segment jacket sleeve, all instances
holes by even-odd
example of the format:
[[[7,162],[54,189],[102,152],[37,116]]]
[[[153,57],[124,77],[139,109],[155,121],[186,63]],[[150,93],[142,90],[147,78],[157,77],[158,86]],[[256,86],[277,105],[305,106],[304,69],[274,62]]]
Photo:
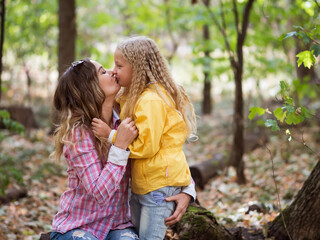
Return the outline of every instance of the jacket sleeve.
[[[87,193],[93,196],[98,204],[103,205],[107,204],[118,188],[125,172],[128,158],[130,152],[116,147],[112,146],[109,152],[109,158],[107,163],[103,167],[90,135],[88,132],[84,131],[84,135],[80,134],[80,129],[76,129],[74,139],[76,143],[74,146],[70,145],[65,146],[65,156],[71,167],[75,170],[78,177]]]
[[[142,99],[138,102],[134,112],[135,123],[139,133],[138,137],[129,145],[129,149],[131,153],[129,158],[138,159],[151,158],[159,151],[161,142],[161,138],[163,133],[164,128],[167,114],[165,104],[161,99],[155,99],[149,100]]]
[[[187,194],[191,196],[192,197],[191,199],[191,203],[195,201],[196,200],[196,196],[195,183],[193,179],[194,178],[191,178],[191,182],[188,186],[184,186],[182,189],[182,192]]]

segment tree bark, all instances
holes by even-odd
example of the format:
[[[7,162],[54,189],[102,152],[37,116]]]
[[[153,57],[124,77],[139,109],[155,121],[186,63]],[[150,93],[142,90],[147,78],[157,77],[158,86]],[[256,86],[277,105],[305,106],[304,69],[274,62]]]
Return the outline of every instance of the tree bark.
[[[59,78],[70,64],[74,61],[75,57],[75,50],[76,28],[75,2],[75,0],[59,0],[59,36],[58,43],[59,47],[58,48],[58,64]]]
[[[203,94],[202,113],[205,114],[211,114],[212,109],[211,98],[211,86],[210,71],[208,70],[210,67],[210,63],[207,62],[209,61],[204,61],[204,81]],[[206,43],[208,43],[210,39],[210,35],[209,26],[210,25],[206,24],[203,27],[203,38]],[[210,50],[208,49],[206,50],[205,51],[205,58],[209,58],[210,56]],[[208,7],[210,6],[210,0],[204,0],[204,4]]]
[[[243,107],[242,82],[242,66],[236,71],[235,76],[235,80],[236,90],[234,108],[233,123],[234,127],[233,132],[233,139],[232,156],[231,154],[232,159],[231,161],[233,166],[236,168],[237,177],[237,181],[240,185],[246,183],[246,179],[244,173],[244,164],[243,160],[244,146],[244,140]]]
[[[218,172],[224,170],[226,166],[226,161],[225,156],[221,153],[216,153],[209,159],[205,161],[201,162],[199,162],[190,166],[190,171],[193,179],[194,179],[196,186],[203,190],[205,186],[205,184],[207,184],[210,179],[218,175]]]
[[[7,189],[5,194],[4,196],[0,195],[0,205],[3,204],[5,204],[19,199],[27,196],[27,189],[23,188],[19,189]]]
[[[61,76],[70,65],[75,59],[75,51],[76,31],[76,27],[75,0],[59,0],[59,26],[58,49],[58,69],[59,75],[58,80]],[[55,130],[55,125],[59,122],[59,118],[57,113],[54,108],[52,108],[51,117],[53,123],[50,130],[49,134],[52,134]]]
[[[2,93],[2,73],[3,65],[2,61],[3,53],[4,37],[5,21],[5,0],[2,0],[1,3],[1,25],[0,30],[1,34],[0,39],[0,101],[1,103]]]
[[[254,0],[249,0],[246,5],[244,10],[243,17],[242,26],[240,30],[238,28],[238,16],[237,5],[234,0],[234,10],[235,20],[237,31],[237,48],[236,46],[237,59],[235,63],[231,58],[231,63],[233,70],[236,85],[235,92],[234,114],[233,121],[234,126],[233,135],[233,144],[231,156],[231,164],[236,168],[237,176],[237,181],[240,185],[246,183],[246,179],[244,173],[244,164],[243,160],[244,146],[244,137],[243,100],[242,86],[243,64],[243,47],[244,43],[249,22],[249,18],[252,7]]]
[[[275,237],[275,239],[290,240],[290,238],[295,240],[301,240],[306,239],[315,240],[320,239],[320,170],[320,161],[319,161],[304,184],[302,188],[301,188],[292,204],[283,211],[283,215],[285,224],[284,226],[282,218],[280,214],[273,222],[269,223],[268,237]],[[289,232],[290,237],[288,235]]]

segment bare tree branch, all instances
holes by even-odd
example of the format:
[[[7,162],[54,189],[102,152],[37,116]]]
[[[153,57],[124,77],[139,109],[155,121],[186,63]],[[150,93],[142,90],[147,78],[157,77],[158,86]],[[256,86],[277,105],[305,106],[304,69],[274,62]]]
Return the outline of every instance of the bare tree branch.
[[[168,60],[171,61],[178,47],[178,44],[173,35],[171,19],[170,12],[170,7],[168,5],[168,0],[164,0],[164,1],[166,8],[165,15],[166,13],[166,23],[170,39],[171,39],[173,45],[173,49],[168,57]]]
[[[222,0],[220,0],[220,3],[221,13],[220,13],[222,21],[222,26],[225,30],[226,28],[226,24],[224,14],[224,6],[222,2]]]
[[[238,62],[241,67],[243,63],[243,54],[242,49],[246,35],[249,22],[249,18],[251,9],[253,5],[254,0],[248,0],[248,1],[245,7],[243,15],[243,19],[242,26],[239,32],[238,36],[237,47],[236,51],[237,51]]]
[[[235,23],[237,34],[239,34],[239,18],[238,13],[236,0],[233,0],[233,9],[235,17]]]
[[[218,29],[221,33],[223,36],[224,41],[230,60],[232,66],[235,67],[237,64],[234,57],[234,54],[230,46],[230,44],[227,37],[225,30],[220,24],[218,21],[218,20],[214,14],[209,6],[206,6],[205,1],[206,0],[202,0],[202,1],[206,7],[209,13],[215,24],[218,28]]]
[[[246,34],[249,22],[249,18],[251,9],[253,5],[254,0],[248,0],[248,1],[245,7],[243,15],[243,19],[242,26],[240,31],[241,31],[240,37],[239,39],[242,46],[246,35]]]

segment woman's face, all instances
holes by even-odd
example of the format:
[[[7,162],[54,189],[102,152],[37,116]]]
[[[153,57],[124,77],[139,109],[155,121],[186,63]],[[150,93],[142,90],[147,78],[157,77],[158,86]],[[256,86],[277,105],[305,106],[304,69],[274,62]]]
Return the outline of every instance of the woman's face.
[[[93,61],[92,62],[96,67],[99,83],[99,84],[104,93],[106,97],[113,96],[115,96],[121,88],[117,81],[115,77],[111,76],[113,75],[112,71],[108,70],[105,69],[100,63]]]
[[[132,75],[133,71],[131,64],[125,60],[118,49],[115,50],[114,56],[115,66],[113,72],[116,76],[118,83],[123,87],[128,87],[131,83],[132,79]]]

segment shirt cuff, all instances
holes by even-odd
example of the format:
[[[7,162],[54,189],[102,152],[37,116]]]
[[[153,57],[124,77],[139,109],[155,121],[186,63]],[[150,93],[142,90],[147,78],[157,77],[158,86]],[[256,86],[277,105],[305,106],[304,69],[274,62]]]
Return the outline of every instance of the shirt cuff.
[[[113,129],[113,131],[112,129],[109,135],[108,140],[109,143],[113,143],[113,138],[115,134],[116,130]]]
[[[122,166],[126,166],[127,164],[128,159],[130,154],[130,151],[129,150],[125,150],[117,147],[113,145],[112,145],[109,152],[108,157],[108,162],[110,162],[114,164]]]
[[[193,180],[194,179],[191,179],[191,183],[189,185],[182,188],[182,192],[187,194],[191,196],[192,197],[191,202],[191,203],[195,201],[196,199],[196,195],[195,184]]]

